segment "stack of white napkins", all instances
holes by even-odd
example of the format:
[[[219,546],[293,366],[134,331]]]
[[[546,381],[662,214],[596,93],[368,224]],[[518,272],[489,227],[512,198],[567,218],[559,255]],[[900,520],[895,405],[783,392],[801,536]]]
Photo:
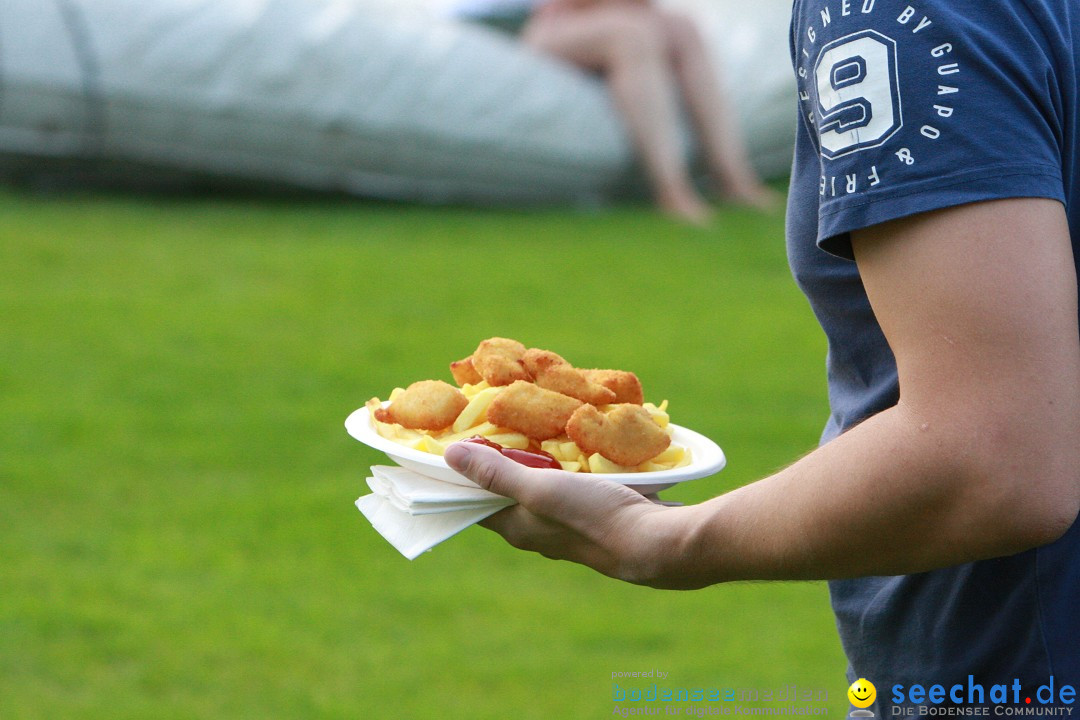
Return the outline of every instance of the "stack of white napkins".
[[[399,466],[371,466],[372,477],[366,478],[372,493],[359,498],[355,504],[376,530],[400,552],[410,560],[473,524],[514,503],[512,499],[492,493],[477,486],[460,485],[429,477]]]

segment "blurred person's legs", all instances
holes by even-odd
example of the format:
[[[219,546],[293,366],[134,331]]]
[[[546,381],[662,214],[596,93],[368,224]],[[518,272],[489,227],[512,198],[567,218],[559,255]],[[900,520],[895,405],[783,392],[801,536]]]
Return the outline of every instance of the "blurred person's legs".
[[[533,48],[604,74],[653,185],[658,205],[666,212],[696,222],[705,222],[711,214],[709,206],[694,187],[678,135],[678,114],[677,81],[674,77],[667,26],[659,14],[650,7],[627,0],[577,8],[566,7],[556,2],[542,7],[525,26],[523,41]]]
[[[744,141],[720,83],[718,74],[711,60],[704,39],[691,19],[678,14],[657,11],[665,25],[675,74],[686,105],[704,151],[708,168],[721,193],[733,200],[761,208],[771,207],[778,202],[778,195],[762,182],[750,162]]]
[[[536,49],[605,75],[654,188],[658,205],[666,212],[698,222],[706,221],[712,212],[695,188],[678,137],[680,91],[702,146],[708,169],[720,192],[734,200],[759,207],[773,205],[777,195],[762,184],[748,159],[745,147],[724,97],[703,39],[690,19],[632,0],[613,0],[582,7],[569,7],[556,1],[543,6],[526,25],[522,41]]]

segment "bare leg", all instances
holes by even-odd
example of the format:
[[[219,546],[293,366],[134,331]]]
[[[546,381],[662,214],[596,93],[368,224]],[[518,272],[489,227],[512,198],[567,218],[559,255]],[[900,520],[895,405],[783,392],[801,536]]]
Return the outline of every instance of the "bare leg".
[[[689,113],[703,147],[710,172],[722,193],[733,200],[764,209],[776,206],[779,202],[779,196],[761,181],[751,164],[742,138],[706,46],[699,32],[690,19],[677,14],[656,11],[662,16],[672,54],[672,65]]]
[[[585,68],[601,72],[606,79],[651,181],[658,204],[666,213],[703,225],[711,216],[711,209],[694,187],[679,140],[677,90],[670,66],[671,51],[667,42],[667,34],[659,16],[649,8],[638,4],[613,2],[585,8],[552,7],[537,14],[526,27],[523,39],[529,46]]]

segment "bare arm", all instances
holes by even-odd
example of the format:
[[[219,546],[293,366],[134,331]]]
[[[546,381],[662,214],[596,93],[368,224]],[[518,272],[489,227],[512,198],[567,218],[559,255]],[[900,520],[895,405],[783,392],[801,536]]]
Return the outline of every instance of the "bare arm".
[[[773,476],[690,508],[659,508],[593,479],[549,478],[512,469],[486,454],[469,459],[469,473],[496,491],[518,497],[522,505],[493,517],[489,524],[520,546],[582,562],[610,575],[657,586],[694,587],[737,579],[803,579],[914,572],[1024,550],[1056,539],[1073,523],[1080,501],[1080,334],[1077,327],[1076,280],[1063,208],[1050,200],[1021,199],[974,204],[889,223],[857,233],[852,242],[869,297],[898,362],[900,404],[871,418]],[[457,450],[447,454],[452,464],[462,459]]]

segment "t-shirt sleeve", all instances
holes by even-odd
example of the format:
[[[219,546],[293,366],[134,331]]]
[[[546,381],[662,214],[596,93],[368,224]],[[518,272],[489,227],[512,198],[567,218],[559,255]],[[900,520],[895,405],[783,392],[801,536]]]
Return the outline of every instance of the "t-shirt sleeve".
[[[901,217],[960,204],[1009,197],[1044,197],[1064,201],[1061,154],[1063,111],[1059,82],[1043,24],[1027,12],[1026,3],[944,0],[918,5],[868,0],[864,2],[812,3],[794,15],[793,38],[804,128],[817,150],[820,162],[818,245],[834,254],[851,257],[848,232]]]

